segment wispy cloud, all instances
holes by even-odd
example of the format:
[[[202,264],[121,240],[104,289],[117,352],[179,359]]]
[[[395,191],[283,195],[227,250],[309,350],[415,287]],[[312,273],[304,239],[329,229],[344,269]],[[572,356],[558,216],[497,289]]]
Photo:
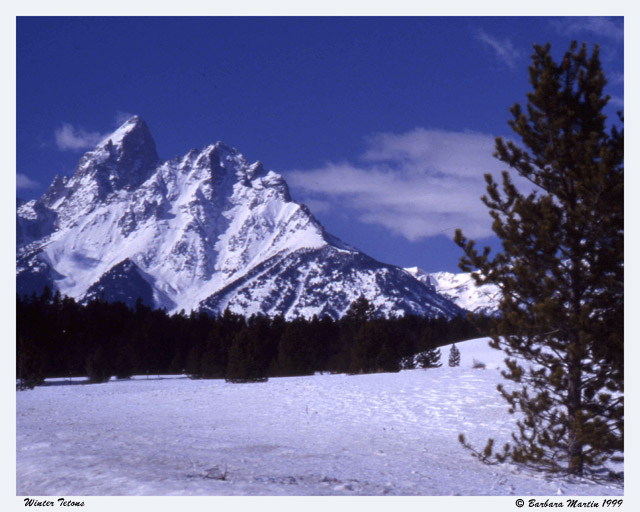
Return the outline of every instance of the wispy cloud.
[[[315,199],[311,197],[307,197],[307,198],[304,202],[308,207],[312,213],[317,214],[326,212],[331,210],[333,206],[330,202],[325,200]]]
[[[82,128],[76,127],[69,123],[64,123],[54,131],[55,143],[59,150],[66,151],[74,151],[91,149],[108,136],[110,132],[101,133],[97,132],[88,132]],[[123,111],[117,111],[113,120],[116,128],[134,116],[134,115]]]
[[[622,18],[618,18],[598,17],[594,16],[592,17],[587,17],[565,18],[554,21],[554,27],[559,31],[565,34],[573,35],[588,32],[597,36],[606,38],[621,43],[624,39],[624,26]]]
[[[107,134],[103,134],[95,132],[88,132],[80,128],[77,128],[68,123],[63,123],[62,126],[56,129],[54,134],[57,147],[63,151],[69,150],[74,151],[88,149],[92,148],[105,138]]]
[[[115,118],[115,121],[116,125],[120,126],[121,125],[133,117],[135,115],[127,112],[119,111],[117,111]]]
[[[616,96],[612,96],[609,101],[609,104],[615,107],[624,107],[624,99],[621,97]]]
[[[518,60],[520,57],[520,51],[515,48],[512,42],[508,39],[500,40],[488,34],[484,30],[480,29],[477,33],[477,39],[493,50],[498,58],[506,64],[512,69],[516,68]]]
[[[39,185],[39,183],[31,179],[23,173],[17,173],[16,178],[16,188],[20,190],[25,190],[37,188]]]
[[[620,72],[612,72],[607,75],[608,83],[614,85],[623,85],[624,83],[624,73]]]
[[[325,209],[329,207],[335,212],[345,212],[362,222],[380,225],[395,233],[413,241],[441,234],[452,236],[455,228],[460,227],[469,237],[480,238],[491,235],[491,221],[486,207],[479,198],[485,193],[484,173],[498,174],[505,166],[492,157],[494,149],[494,137],[485,134],[418,129],[402,134],[380,133],[368,139],[368,147],[357,163],[329,163],[320,168],[287,172],[287,181],[303,202],[320,201]]]

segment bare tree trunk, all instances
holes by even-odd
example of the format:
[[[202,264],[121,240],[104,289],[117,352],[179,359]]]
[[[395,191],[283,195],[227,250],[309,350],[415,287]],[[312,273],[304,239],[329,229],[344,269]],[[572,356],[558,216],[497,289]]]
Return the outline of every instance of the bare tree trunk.
[[[582,350],[580,346],[580,337],[579,333],[571,333],[570,337],[571,341],[567,355],[568,359],[568,366],[567,400],[566,403],[567,408],[568,434],[567,444],[568,466],[568,473],[578,476],[582,476],[584,468],[583,440],[581,439],[580,432],[581,427],[579,415],[582,405]]]

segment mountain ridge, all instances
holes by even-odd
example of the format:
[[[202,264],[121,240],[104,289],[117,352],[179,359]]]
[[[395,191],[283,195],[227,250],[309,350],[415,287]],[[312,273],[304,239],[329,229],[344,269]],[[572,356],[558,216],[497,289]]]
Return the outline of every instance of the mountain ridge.
[[[219,142],[170,160],[160,160],[150,131],[145,122],[135,115],[81,158],[71,179],[57,176],[41,198],[17,205],[17,292],[30,293],[47,286],[80,301],[102,296],[107,300],[120,300],[131,305],[136,294],[150,306],[176,311],[205,311],[216,314],[227,308],[242,314],[260,313],[287,317],[323,315],[339,318],[361,294],[370,300],[382,315],[417,314],[448,317],[460,314],[462,310],[398,267],[379,262],[326,232],[307,207],[292,200],[286,181],[278,173],[267,171],[259,161],[250,165],[237,150]]]
[[[470,272],[461,273],[441,272],[428,273],[418,267],[404,268],[408,273],[421,282],[430,287],[440,295],[450,300],[461,308],[474,314],[489,315],[497,315],[501,294],[499,287],[493,284],[485,284],[479,287],[475,282]]]

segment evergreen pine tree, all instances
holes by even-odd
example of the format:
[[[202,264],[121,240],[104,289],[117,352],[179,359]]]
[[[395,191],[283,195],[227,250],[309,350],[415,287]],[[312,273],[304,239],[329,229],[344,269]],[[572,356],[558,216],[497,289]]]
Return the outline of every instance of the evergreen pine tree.
[[[355,323],[359,327],[364,323],[373,320],[376,316],[375,309],[372,303],[363,295],[361,295],[354,301],[350,305],[344,316],[345,321]]]
[[[438,368],[442,366],[442,364],[440,361],[441,353],[439,348],[433,348],[419,354],[416,358],[418,368],[428,369],[433,368]]]
[[[132,377],[136,366],[135,359],[135,351],[133,346],[121,340],[118,349],[114,363],[114,367],[113,369],[117,379],[128,379]]]
[[[461,359],[461,355],[459,349],[454,345],[456,344],[452,344],[449,355],[449,358],[448,363],[449,367],[456,367],[460,366]]]
[[[44,370],[45,362],[41,352],[32,338],[27,338],[22,335],[18,335],[17,344],[17,367],[16,369],[17,385],[18,390],[32,389],[36,386],[42,384],[45,379],[45,374]]]
[[[227,364],[227,354],[222,344],[221,340],[217,337],[218,333],[218,329],[212,329],[207,335],[198,361],[199,377],[208,379],[213,378],[224,378]],[[196,354],[190,356],[189,362],[192,367],[196,366],[194,359],[199,356]]]
[[[242,383],[267,381],[267,371],[270,361],[264,358],[262,343],[253,331],[248,327],[243,327],[235,336],[229,351],[226,378],[227,382]]]
[[[397,350],[397,345],[392,337],[390,329],[388,325],[388,321],[384,319],[372,319],[367,322],[362,324],[354,338],[351,353],[351,360],[350,373],[398,372],[400,369],[400,355]]]
[[[578,475],[589,469],[600,469],[608,459],[619,456],[623,449],[623,206],[624,142],[623,131],[607,127],[603,110],[609,98],[602,93],[606,82],[595,46],[591,54],[573,42],[560,64],[553,61],[549,45],[535,46],[529,73],[532,88],[524,111],[517,103],[511,109],[513,118],[509,123],[524,147],[496,138],[496,157],[533,185],[532,193],[519,191],[507,170],[502,173],[502,191],[490,175],[486,175],[487,195],[482,198],[493,219],[493,230],[502,241],[502,251],[490,259],[488,247],[480,254],[458,229],[455,240],[464,250],[461,269],[474,272],[478,284],[489,282],[501,286],[500,316],[492,333],[492,345],[507,352],[505,377],[522,386],[512,391],[499,387],[511,410],[524,414],[512,439],[495,458]],[[491,439],[481,458],[492,458]]]
[[[86,372],[90,383],[103,383],[109,381],[112,375],[110,365],[105,351],[102,346],[98,346],[93,353],[90,354],[86,362]]]
[[[316,348],[311,342],[309,334],[310,333],[309,324],[305,319],[300,318],[287,323],[278,345],[277,370],[279,376],[307,375],[312,374],[314,370]]]

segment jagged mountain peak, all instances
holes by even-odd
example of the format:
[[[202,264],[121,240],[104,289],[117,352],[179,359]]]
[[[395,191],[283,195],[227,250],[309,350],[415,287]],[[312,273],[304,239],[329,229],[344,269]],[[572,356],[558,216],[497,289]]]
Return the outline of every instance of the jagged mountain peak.
[[[59,198],[63,196],[65,192],[65,188],[68,182],[68,177],[56,174],[51,184],[43,195],[41,201],[48,207],[52,207],[56,202]]]
[[[98,147],[106,146],[111,140],[111,144],[118,146],[122,144],[123,139],[127,138],[132,134],[139,131],[144,131],[148,132],[148,127],[144,121],[136,114],[121,124],[117,129],[103,139],[97,146]]]
[[[397,267],[382,264],[328,234],[307,207],[294,201],[282,176],[266,169],[260,161],[250,164],[236,149],[219,142],[170,160],[160,162],[148,126],[136,115],[82,157],[72,179],[56,178],[43,198],[18,208],[17,292],[22,293],[38,292],[44,285],[83,302],[102,295],[109,300],[121,300],[134,305],[137,296],[150,305],[173,311],[201,310],[216,313],[228,308],[237,313],[284,314],[287,318],[326,314],[336,318],[344,314],[351,302],[364,294],[383,313],[393,315],[408,313],[447,316],[459,314],[460,309]]]
[[[132,189],[138,186],[148,177],[149,173],[157,164],[159,160],[154,140],[146,123],[139,116],[134,116],[123,124],[110,135],[106,137],[93,149],[84,154],[80,160],[75,173],[69,183],[72,188],[86,188],[92,181],[99,197],[102,198],[114,191],[122,189]]]
[[[235,182],[241,182],[248,186],[253,179],[262,178],[268,174],[260,160],[250,165],[245,159],[243,155],[236,150],[219,141],[214,144],[208,145],[200,151],[192,150],[185,156],[193,161],[194,167],[207,169],[210,173],[211,177],[218,182],[228,180]],[[272,172],[274,176],[282,177]]]
[[[111,159],[121,165],[127,166],[133,160],[141,160],[141,168],[150,167],[156,164],[158,157],[156,150],[156,146],[150,130],[146,123],[139,116],[133,116],[113,132],[102,140],[93,150],[89,152],[94,157]]]

